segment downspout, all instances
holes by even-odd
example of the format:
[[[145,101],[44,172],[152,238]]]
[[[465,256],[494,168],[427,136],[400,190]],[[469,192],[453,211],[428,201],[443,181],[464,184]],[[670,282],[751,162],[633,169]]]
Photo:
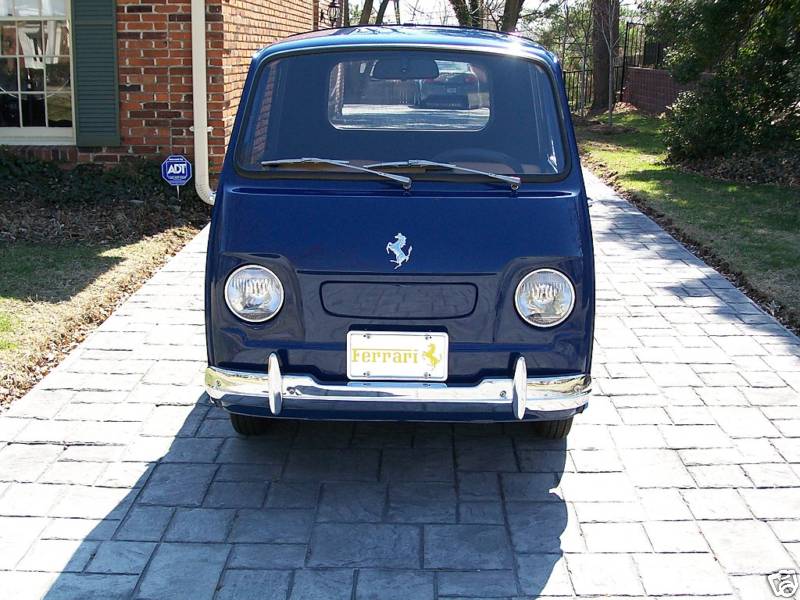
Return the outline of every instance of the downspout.
[[[193,103],[194,163],[195,168],[194,179],[196,192],[202,200],[208,204],[214,205],[215,193],[211,188],[209,180],[207,94],[206,20],[205,18],[206,0],[191,0],[192,73]]]

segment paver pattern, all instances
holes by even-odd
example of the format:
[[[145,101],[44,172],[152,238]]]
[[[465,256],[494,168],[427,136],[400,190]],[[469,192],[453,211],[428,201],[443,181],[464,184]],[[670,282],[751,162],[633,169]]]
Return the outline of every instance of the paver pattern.
[[[596,393],[566,443],[537,441],[525,426],[420,424],[277,423],[271,434],[259,439],[237,438],[222,411],[210,406],[201,386],[205,358],[202,295],[204,236],[199,236],[149,281],[38,386],[0,418],[0,599],[101,599],[388,599],[552,597],[666,597],[773,598],[764,575],[779,569],[797,569],[800,558],[800,341],[628,203],[589,175],[597,258]]]

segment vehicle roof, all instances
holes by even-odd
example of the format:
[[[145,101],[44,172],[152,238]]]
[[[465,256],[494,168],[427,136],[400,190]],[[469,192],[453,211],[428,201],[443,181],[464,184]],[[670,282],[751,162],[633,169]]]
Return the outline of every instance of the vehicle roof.
[[[360,26],[320,30],[292,36],[263,49],[256,54],[255,59],[262,60],[275,53],[296,50],[318,49],[360,45],[390,45],[450,46],[478,51],[482,50],[497,51],[514,55],[525,55],[539,57],[552,66],[558,61],[555,55],[548,51],[541,45],[518,35],[488,30],[447,26],[419,25],[385,25],[383,26]]]

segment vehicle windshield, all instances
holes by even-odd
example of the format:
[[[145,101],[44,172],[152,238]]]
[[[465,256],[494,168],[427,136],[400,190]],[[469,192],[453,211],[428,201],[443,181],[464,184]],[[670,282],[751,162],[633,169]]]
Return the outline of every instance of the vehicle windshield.
[[[471,52],[440,50],[366,50],[333,51],[285,56],[265,63],[258,72],[240,130],[236,160],[241,170],[263,173],[262,162],[309,156],[325,156],[362,166],[389,161],[420,160],[435,161],[498,174],[531,177],[560,175],[566,167],[561,118],[550,77],[541,65],[523,58]],[[424,177],[471,176],[464,171],[429,170]],[[292,170],[280,169],[281,177]]]

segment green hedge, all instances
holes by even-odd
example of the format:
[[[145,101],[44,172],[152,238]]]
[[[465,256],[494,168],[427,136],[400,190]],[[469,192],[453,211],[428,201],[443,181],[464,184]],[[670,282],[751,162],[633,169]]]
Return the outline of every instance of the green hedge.
[[[97,164],[80,164],[66,168],[54,162],[20,155],[0,148],[0,181],[6,182],[0,189],[0,198],[5,201],[35,201],[47,204],[59,205],[81,203],[94,203],[126,201],[139,203],[178,204],[175,188],[168,185],[161,178],[159,161],[135,159],[109,167]],[[200,201],[191,182],[181,189],[180,204]]]
[[[767,110],[763,98],[769,95],[768,90],[756,90],[754,86],[737,81],[732,76],[718,75],[700,83],[696,91],[683,92],[667,113],[662,131],[670,160],[676,162],[697,159],[748,153],[761,150],[785,151],[793,149],[800,151],[800,118],[791,112],[779,114],[776,110]]]

